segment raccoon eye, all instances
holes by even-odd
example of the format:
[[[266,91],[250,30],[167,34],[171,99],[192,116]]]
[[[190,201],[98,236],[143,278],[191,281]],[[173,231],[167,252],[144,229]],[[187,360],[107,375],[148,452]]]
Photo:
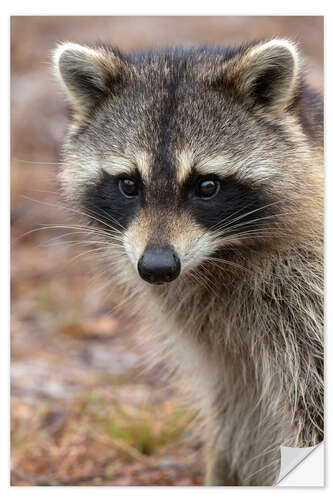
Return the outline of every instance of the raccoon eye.
[[[127,197],[129,198],[134,197],[138,195],[138,188],[137,184],[134,180],[127,178],[123,179],[119,179],[119,188],[122,194]]]
[[[217,194],[220,188],[220,182],[217,180],[211,179],[207,179],[200,182],[199,183],[197,187],[197,195],[202,198],[206,199],[210,199],[211,198]]]

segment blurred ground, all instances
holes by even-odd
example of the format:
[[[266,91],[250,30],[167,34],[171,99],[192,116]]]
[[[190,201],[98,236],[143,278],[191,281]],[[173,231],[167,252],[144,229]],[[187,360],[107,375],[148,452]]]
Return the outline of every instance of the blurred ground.
[[[309,80],[315,88],[322,91],[323,37],[323,19],[316,17],[12,17],[11,22],[12,50],[11,58],[12,82],[12,180],[11,191],[12,213],[12,393],[12,485],[85,484],[106,485],[202,485],[201,443],[193,425],[188,427],[194,413],[184,409],[175,390],[167,386],[161,377],[163,367],[145,371],[145,349],[137,337],[137,319],[129,316],[130,305],[121,306],[122,298],[102,291],[103,283],[94,269],[81,254],[90,250],[84,244],[76,245],[80,237],[62,226],[70,224],[58,198],[55,178],[59,147],[65,130],[66,118],[65,105],[51,74],[50,52],[59,41],[90,42],[99,40],[113,43],[126,50],[169,44],[234,43],[249,39],[283,36],[298,40],[308,66]]]

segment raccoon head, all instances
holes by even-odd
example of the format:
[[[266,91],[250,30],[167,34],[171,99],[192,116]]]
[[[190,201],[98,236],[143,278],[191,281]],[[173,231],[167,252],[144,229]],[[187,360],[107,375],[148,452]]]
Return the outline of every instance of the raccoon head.
[[[72,109],[72,121],[64,148],[64,160],[60,178],[65,197],[97,225],[109,245],[111,260],[118,253],[125,254],[137,276],[150,283],[159,284],[167,283],[217,257],[219,252],[261,247],[277,246],[296,237],[301,227],[300,217],[289,214],[296,205],[298,214],[309,200],[310,171],[309,148],[299,117],[301,88],[298,51],[290,41],[275,39],[246,45],[234,49],[201,47],[193,49],[178,48],[127,54],[107,46],[88,47],[64,42],[55,52],[54,61],[56,70]]]

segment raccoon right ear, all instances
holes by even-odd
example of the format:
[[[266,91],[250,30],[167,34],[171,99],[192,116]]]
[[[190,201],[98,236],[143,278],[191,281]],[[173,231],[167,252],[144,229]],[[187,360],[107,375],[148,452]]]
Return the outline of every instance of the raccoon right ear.
[[[297,94],[300,77],[300,59],[297,48],[294,43],[283,39],[274,39],[269,41],[256,43],[241,52],[229,60],[224,64],[223,71],[224,77],[227,81],[231,82],[233,86],[244,99],[260,107],[267,112],[277,112],[286,108],[290,105]]]
[[[83,115],[105,97],[118,89],[124,81],[124,77],[128,67],[119,54],[113,49],[102,47],[93,48],[73,43],[67,42],[58,46],[53,55],[53,61],[56,74],[65,91],[68,99],[73,108],[79,115]]]

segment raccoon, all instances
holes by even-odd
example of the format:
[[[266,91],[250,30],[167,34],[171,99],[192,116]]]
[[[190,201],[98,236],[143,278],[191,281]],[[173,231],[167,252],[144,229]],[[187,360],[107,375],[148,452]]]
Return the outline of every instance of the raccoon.
[[[206,485],[271,485],[276,483],[280,468],[280,446],[309,447],[323,440],[323,122],[322,99],[305,84],[303,64],[297,46],[290,40],[274,39],[245,43],[237,47],[176,47],[125,54],[109,45],[83,46],[71,43],[62,43],[54,52],[54,67],[73,112],[63,150],[63,160],[59,175],[63,195],[76,214],[89,224],[94,239],[103,243],[103,258],[109,273],[110,286],[120,286],[128,296],[136,294],[138,304],[155,331],[155,347],[185,382],[202,417],[206,463]]]

